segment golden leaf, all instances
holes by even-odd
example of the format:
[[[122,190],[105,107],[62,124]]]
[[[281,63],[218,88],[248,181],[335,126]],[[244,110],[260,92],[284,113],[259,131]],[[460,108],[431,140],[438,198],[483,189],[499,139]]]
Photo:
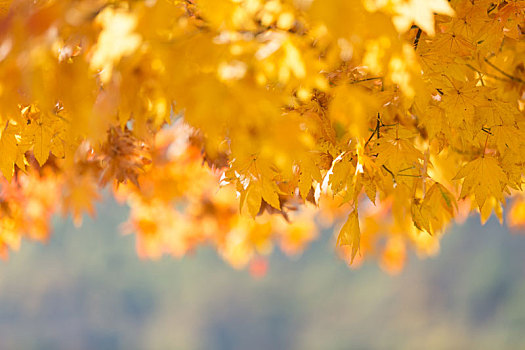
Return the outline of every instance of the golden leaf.
[[[464,178],[461,191],[460,198],[464,198],[470,195],[474,195],[476,202],[481,210],[488,197],[492,196],[501,201],[503,200],[503,191],[508,181],[506,174],[503,171],[495,158],[488,156],[480,157],[470,162],[460,169],[454,179],[460,179]]]
[[[343,246],[348,245],[352,247],[351,258],[352,263],[356,255],[359,250],[360,244],[360,232],[358,215],[357,210],[353,210],[349,215],[346,222],[341,229],[338,236],[337,241],[337,246]]]
[[[0,154],[3,154],[0,158],[0,170],[6,179],[10,182],[14,172],[14,165],[17,159],[17,154],[18,152],[16,136],[12,127],[8,124],[1,134],[0,139]]]

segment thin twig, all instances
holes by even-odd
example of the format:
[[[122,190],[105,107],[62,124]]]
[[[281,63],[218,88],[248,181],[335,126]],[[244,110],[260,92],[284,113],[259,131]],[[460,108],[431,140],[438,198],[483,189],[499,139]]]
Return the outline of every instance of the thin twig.
[[[378,111],[377,116],[376,128],[377,130],[377,139],[380,139],[380,135],[381,119],[380,114]]]
[[[381,138],[380,137],[380,131],[381,123],[380,114],[378,113],[376,125],[375,129],[372,132],[372,133],[366,142],[364,146],[365,147],[369,144],[375,134],[377,134],[377,139]]]
[[[422,32],[421,28],[418,28],[418,30],[415,37],[414,42],[414,50],[417,50],[418,45]]]
[[[381,166],[392,176],[392,177],[395,183],[395,176],[391,170],[389,169],[384,165]]]
[[[352,81],[348,84],[355,84],[368,81],[379,79],[383,79],[383,77],[369,77],[371,78],[367,78],[359,80]]]
[[[417,178],[421,178],[421,175],[405,174],[396,174],[399,176],[412,177]]]
[[[484,61],[494,69],[505,76],[513,81],[525,84],[525,81],[506,72],[496,66],[492,63],[486,58],[484,58]]]
[[[399,170],[398,173],[412,169],[416,168],[414,167],[416,166],[413,166],[409,167]]]
[[[365,147],[369,144],[373,137],[376,133],[376,129],[374,129],[372,133],[368,139],[365,143],[364,147]]]
[[[491,131],[489,131],[491,130],[484,127],[482,127],[481,130],[486,133],[490,135],[493,135]]]
[[[470,64],[466,64],[467,67],[473,70],[479,74],[484,76],[492,78],[498,80],[507,82],[510,81],[514,81],[511,79],[502,77],[488,73],[485,73],[480,71],[471,65]],[[482,81],[483,84],[483,78],[481,81]]]

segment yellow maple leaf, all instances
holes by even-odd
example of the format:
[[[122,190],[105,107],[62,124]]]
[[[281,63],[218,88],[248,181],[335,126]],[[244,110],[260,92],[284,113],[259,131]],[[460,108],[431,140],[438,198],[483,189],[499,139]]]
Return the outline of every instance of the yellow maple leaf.
[[[454,179],[460,179],[464,178],[461,191],[460,198],[464,198],[470,195],[474,195],[476,202],[481,210],[488,197],[492,196],[501,201],[503,200],[503,191],[508,181],[506,174],[503,171],[495,158],[487,156],[482,156],[470,162],[460,169]]]
[[[467,126],[473,124],[477,119],[474,118],[476,108],[486,105],[487,101],[483,93],[487,90],[482,87],[475,85],[475,82],[466,82],[452,81],[451,79],[449,88],[444,89],[444,93],[441,105],[444,109],[447,117],[450,121],[451,125],[457,127],[462,126],[463,122],[467,123]],[[482,126],[480,125],[478,129]]]
[[[266,180],[262,181],[262,185],[261,187],[262,191],[261,193],[264,200],[273,207],[278,210],[282,209],[281,208],[278,194],[279,190],[279,189],[275,182]]]
[[[258,214],[261,206],[261,200],[262,196],[261,191],[261,187],[256,183],[250,183],[245,193],[245,202],[248,208],[248,211],[251,216],[254,217]],[[242,204],[242,198],[241,200],[241,206]]]
[[[94,202],[100,200],[101,196],[97,191],[97,186],[92,177],[88,176],[77,176],[71,178],[67,184],[63,189],[63,208],[62,208],[64,215],[67,213],[71,213],[75,227],[79,227],[82,223],[82,219],[83,213],[88,213],[92,218],[95,214],[95,209]]]
[[[429,43],[434,46],[434,51],[442,58],[447,56],[450,61],[451,53],[455,56],[463,57],[470,56],[474,53],[476,47],[471,41],[459,34],[452,31],[453,32],[438,33],[434,39]]]
[[[40,166],[44,165],[48,158],[51,150],[52,130],[48,125],[41,121],[37,121],[32,123],[30,128],[28,129],[30,134],[34,137],[33,153]]]
[[[0,158],[0,170],[6,179],[10,181],[14,173],[14,165],[17,159],[17,155],[18,151],[16,138],[13,129],[9,127],[9,123],[6,129],[2,133],[0,137],[0,154],[3,154]]]
[[[313,180],[320,182],[322,181],[322,177],[320,171],[318,167],[312,159],[307,157],[303,157],[305,158],[301,162],[300,167],[300,171],[298,184],[299,190],[301,197],[305,200],[308,195],[310,191],[312,186]]]
[[[381,140],[375,150],[378,154],[376,161],[377,164],[388,168],[394,176],[406,176],[408,177],[419,176],[420,160],[423,159],[423,155],[419,150],[415,148],[413,144],[407,140],[403,139],[390,139],[385,137],[385,138]]]
[[[457,204],[453,196],[445,187],[438,183],[435,183],[427,192],[423,201],[419,206],[417,203],[413,203],[411,210],[413,220],[415,225],[418,229],[427,231],[428,233],[432,235],[436,232],[442,230],[447,223],[454,217],[454,213],[457,208]]]
[[[411,0],[407,1],[396,1],[395,10],[396,14],[393,18],[393,22],[397,30],[401,32],[407,31],[413,23],[420,27],[424,31],[431,36],[435,35],[434,23],[434,13],[452,16],[456,13],[455,12],[446,0]]]
[[[341,157],[334,165],[332,169],[332,173],[329,178],[329,183],[333,191],[337,193],[343,190],[347,185],[351,184],[353,179],[355,175],[355,167],[352,162],[352,158],[347,154]]]
[[[359,250],[360,244],[360,230],[359,223],[358,214],[357,210],[353,210],[349,215],[346,222],[341,229],[337,239],[337,245],[340,246],[350,245],[352,247],[351,258],[351,264]]]
[[[491,128],[491,132],[493,133],[494,139],[495,144],[497,149],[501,155],[505,155],[507,151],[519,150],[524,143],[523,141],[525,135],[523,131],[514,126],[499,125]]]

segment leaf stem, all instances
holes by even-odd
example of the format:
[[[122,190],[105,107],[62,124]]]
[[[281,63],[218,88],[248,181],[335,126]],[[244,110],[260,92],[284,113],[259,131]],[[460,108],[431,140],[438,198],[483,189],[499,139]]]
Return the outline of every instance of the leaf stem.
[[[484,76],[492,78],[497,80],[509,82],[507,81],[513,81],[512,79],[508,78],[501,77],[493,74],[482,72],[477,69],[469,64],[466,64],[467,67],[473,70],[479,74]],[[481,79],[482,84],[484,85],[483,77],[480,77]]]
[[[416,166],[413,166],[409,167],[399,170],[398,173],[412,169],[416,168],[414,167]]]
[[[365,147],[369,144],[375,134],[377,134],[377,139],[381,138],[380,137],[380,132],[381,122],[380,115],[378,112],[376,126],[372,133],[366,142],[364,146]]]
[[[417,178],[421,178],[421,175],[405,174],[398,174],[400,173],[396,174],[399,176],[412,177]]]

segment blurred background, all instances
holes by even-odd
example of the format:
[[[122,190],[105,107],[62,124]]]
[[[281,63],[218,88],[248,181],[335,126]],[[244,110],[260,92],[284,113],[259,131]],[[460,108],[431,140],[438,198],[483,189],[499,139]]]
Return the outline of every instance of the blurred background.
[[[236,271],[222,261],[211,248],[203,248],[181,260],[167,257],[158,261],[144,261],[136,257],[134,235],[120,235],[119,225],[127,216],[127,209],[108,201],[98,207],[95,220],[85,219],[82,228],[76,229],[70,220],[56,219],[54,233],[47,245],[25,241],[19,252],[12,253],[8,261],[0,262],[0,349],[419,349],[525,349],[525,236],[511,233],[493,218],[483,227],[476,216],[460,226],[452,227],[443,239],[441,252],[437,257],[423,260],[411,255],[405,269],[397,276],[391,276],[380,270],[376,262],[367,262],[359,270],[352,270],[334,254],[331,232],[326,232],[299,258],[291,259],[278,252],[271,254],[266,275],[256,279],[246,270]]]

